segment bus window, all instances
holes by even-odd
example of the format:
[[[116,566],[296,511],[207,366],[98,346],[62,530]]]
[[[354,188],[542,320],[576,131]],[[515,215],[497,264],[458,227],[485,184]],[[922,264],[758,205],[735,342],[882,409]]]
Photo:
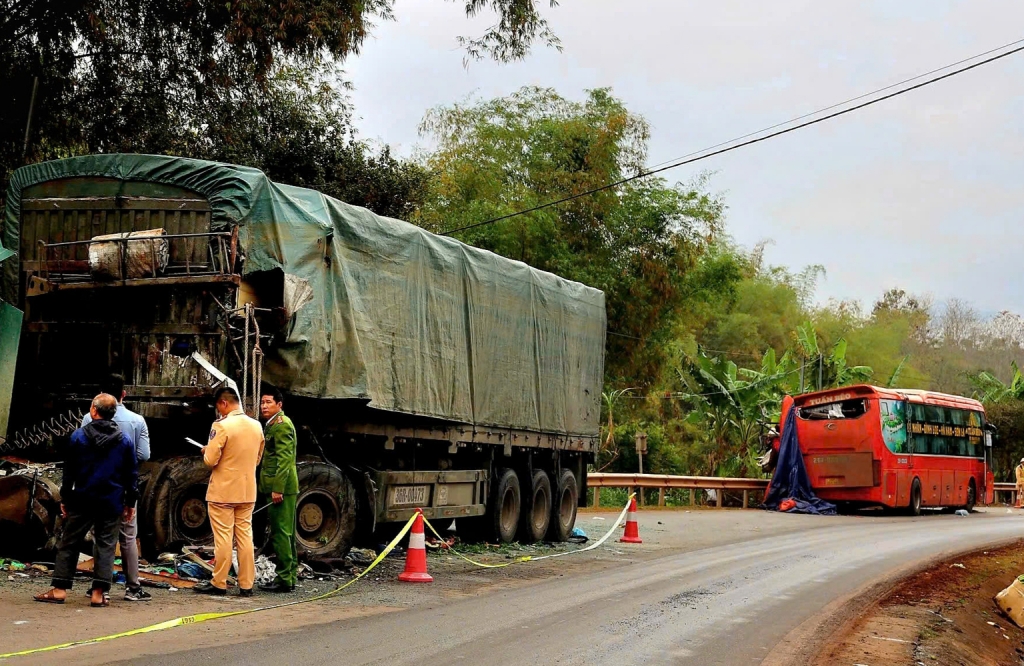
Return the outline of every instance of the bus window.
[[[887,448],[894,453],[908,453],[907,441],[905,403],[900,400],[879,399],[881,428],[884,442]]]
[[[866,400],[862,399],[847,400],[800,408],[797,415],[806,420],[821,420],[856,419],[867,412]]]
[[[981,451],[983,419],[981,413],[969,410],[931,405],[911,404],[910,409],[910,429],[914,453],[952,456],[981,457]]]

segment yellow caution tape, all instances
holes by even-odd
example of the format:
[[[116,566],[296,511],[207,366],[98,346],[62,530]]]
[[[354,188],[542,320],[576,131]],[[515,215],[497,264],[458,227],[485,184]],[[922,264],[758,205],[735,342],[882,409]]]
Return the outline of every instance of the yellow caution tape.
[[[487,568],[501,568],[517,564],[586,552],[597,548],[604,544],[607,540],[618,527],[628,510],[630,502],[627,501],[626,505],[608,531],[597,541],[585,548],[540,556],[523,556],[504,563],[492,564],[478,562],[449,547],[442,547],[447,551],[478,567]],[[428,520],[424,517],[424,522],[439,540],[445,542],[443,538]],[[630,500],[635,496],[634,492],[626,500]]]
[[[196,624],[213,620],[275,609],[322,600],[334,596],[355,583],[376,567],[398,544],[409,531],[415,519],[415,514],[408,521],[397,535],[369,566],[351,580],[326,593],[313,597],[256,608],[235,611],[203,613],[176,618],[144,627],[110,635],[60,644],[8,653],[0,655],[0,659],[22,656],[86,645],[188,625]]]
[[[282,608],[326,599],[332,597],[358,581],[376,567],[398,544],[406,535],[411,528],[416,516],[413,515],[394,538],[369,566],[351,580],[328,592],[314,597],[255,608],[235,611],[202,613],[172,619],[144,627],[109,635],[9,653],[0,654],[0,660],[97,643],[130,636],[138,635],[235,616]],[[478,562],[450,548],[445,549],[470,563],[481,568],[501,568],[516,564],[581,553],[601,547],[618,527],[627,513],[629,506],[628,502],[607,533],[594,543],[581,549],[539,556],[522,556],[508,562],[493,564]],[[441,536],[431,523],[424,518],[424,522],[437,537],[443,541]]]

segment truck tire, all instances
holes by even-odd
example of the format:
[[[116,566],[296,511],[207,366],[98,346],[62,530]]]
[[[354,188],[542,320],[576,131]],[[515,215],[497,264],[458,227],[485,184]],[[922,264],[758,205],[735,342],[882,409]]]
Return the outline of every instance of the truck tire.
[[[522,506],[520,481],[514,469],[504,469],[499,473],[493,496],[490,511],[492,537],[500,543],[512,543],[515,539],[520,520]]]
[[[212,544],[213,538],[207,510],[206,495],[210,474],[210,470],[199,457],[181,457],[162,461],[150,468],[149,480],[146,486],[146,495],[140,503],[139,507],[151,522],[151,531],[142,532],[153,536],[149,545],[143,541],[143,545],[150,553],[168,550],[178,550],[181,544]]]
[[[299,552],[305,553],[318,558],[343,558],[351,547],[357,524],[357,504],[355,488],[349,478],[337,467],[328,463],[318,462],[300,462],[297,466],[299,493],[296,499],[296,539]]]
[[[519,532],[519,540],[523,543],[534,543],[545,538],[548,532],[552,513],[552,491],[550,478],[546,472],[538,469],[533,472],[532,481],[527,487],[523,498]]]
[[[912,483],[908,508],[907,511],[910,516],[921,516],[921,484],[919,478],[915,477]]]
[[[579,491],[575,475],[569,469],[563,469],[557,479],[555,500],[552,504],[550,524],[548,534],[548,540],[556,542],[562,542],[567,541],[572,532],[576,518],[579,496]]]

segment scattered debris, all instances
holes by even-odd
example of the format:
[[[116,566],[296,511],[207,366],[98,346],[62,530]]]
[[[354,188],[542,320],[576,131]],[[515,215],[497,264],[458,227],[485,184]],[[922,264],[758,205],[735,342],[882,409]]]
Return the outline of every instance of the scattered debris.
[[[955,513],[957,516],[966,517],[969,515],[967,510],[963,509],[957,509]]]
[[[1019,627],[1024,628],[1024,574],[1014,579],[1010,585],[996,595],[994,600],[998,608],[1012,621]],[[990,622],[988,624],[996,625]]]
[[[955,563],[950,565],[950,568],[955,568],[966,569],[965,565],[961,563]]]
[[[444,540],[440,540],[434,537],[431,537],[425,540],[425,547],[432,549],[449,549],[455,545],[456,541],[454,537]]]
[[[272,583],[276,576],[276,566],[266,555],[262,554],[256,559],[255,566],[255,580],[257,585],[267,585]]]
[[[351,566],[356,566],[365,567],[372,563],[377,558],[377,552],[371,549],[359,548],[351,548],[349,552],[344,559]]]
[[[211,577],[208,571],[196,563],[191,561],[181,561],[176,564],[176,570],[177,574],[190,578],[194,578],[202,580],[207,579]]]
[[[198,565],[207,572],[212,577],[214,570],[214,565],[201,558],[197,553],[204,550],[200,547],[193,547],[185,546],[182,550],[185,558],[190,561]],[[229,575],[226,582],[230,585],[237,585],[236,579]]]
[[[578,527],[574,527],[570,535],[567,540],[570,543],[579,544],[583,544],[589,542],[589,538],[586,534],[582,529]]]

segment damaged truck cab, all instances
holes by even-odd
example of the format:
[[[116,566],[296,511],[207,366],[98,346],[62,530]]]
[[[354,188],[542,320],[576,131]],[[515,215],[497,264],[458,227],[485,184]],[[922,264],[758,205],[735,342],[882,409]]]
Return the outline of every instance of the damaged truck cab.
[[[595,454],[603,374],[605,329],[604,295],[596,290],[302,188],[274,184],[256,169],[165,156],[97,155],[31,165],[14,172],[4,212],[2,242],[19,253],[4,266],[3,296],[24,310],[9,437],[0,454],[51,460],[108,373],[126,376],[126,404],[149,420],[154,459],[142,466],[141,541],[149,552],[210,539],[204,496],[208,472],[185,437],[204,441],[213,417],[211,391],[223,382],[235,382],[250,415],[256,411],[260,381],[278,386],[286,395],[285,408],[301,431],[296,534],[302,550],[321,556],[341,556],[360,532],[368,534],[382,524],[403,522],[420,507],[428,518],[460,518],[457,530],[503,541],[566,540],[585,492],[587,466]]]

